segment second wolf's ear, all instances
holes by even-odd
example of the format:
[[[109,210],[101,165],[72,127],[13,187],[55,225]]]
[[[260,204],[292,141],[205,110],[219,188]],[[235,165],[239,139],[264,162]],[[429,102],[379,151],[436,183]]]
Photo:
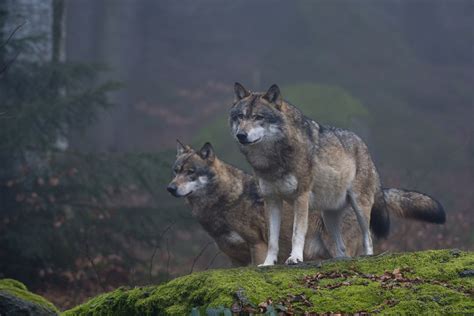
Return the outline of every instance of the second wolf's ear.
[[[210,162],[213,162],[215,158],[215,155],[214,150],[212,146],[209,142],[206,142],[201,149],[200,148],[199,154],[201,158]]]
[[[235,93],[234,101],[236,102],[241,100],[246,97],[250,95],[250,91],[249,91],[240,84],[241,83],[236,82],[234,85],[234,95]]]
[[[190,148],[189,146],[182,144],[177,138],[177,156],[179,156],[183,154],[189,150]]]
[[[281,95],[279,87],[275,84],[273,84],[268,90],[263,97],[263,99],[267,100],[268,102],[273,103],[277,106],[278,109],[280,109],[281,105]]]

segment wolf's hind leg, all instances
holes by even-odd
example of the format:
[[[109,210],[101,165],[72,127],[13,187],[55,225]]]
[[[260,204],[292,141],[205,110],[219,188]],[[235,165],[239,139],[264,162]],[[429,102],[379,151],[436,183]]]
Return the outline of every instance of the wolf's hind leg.
[[[336,257],[346,257],[346,253],[344,241],[343,241],[340,229],[340,222],[341,216],[344,210],[345,209],[339,210],[331,210],[322,212],[322,216],[325,227],[331,237],[335,243],[336,247]]]
[[[355,195],[350,189],[348,192],[348,198],[353,210],[354,210],[356,217],[363,235],[363,241],[364,251],[365,255],[373,255],[373,246],[369,228],[368,221],[365,216],[361,208],[358,204],[356,200]]]
[[[281,198],[275,197],[270,198],[272,199],[265,199],[265,210],[268,215],[269,230],[269,234],[268,238],[269,240],[267,254],[264,263],[257,266],[265,266],[274,265],[277,261],[279,249],[279,238],[281,222],[281,212],[283,203]]]

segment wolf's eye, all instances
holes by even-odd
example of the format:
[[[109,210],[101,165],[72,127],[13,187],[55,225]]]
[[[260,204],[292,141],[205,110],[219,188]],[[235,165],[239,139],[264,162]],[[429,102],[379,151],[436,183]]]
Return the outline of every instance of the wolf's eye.
[[[188,169],[186,173],[188,174],[186,175],[191,175],[195,173],[195,170],[193,169]]]
[[[242,114],[238,114],[237,117],[240,121],[241,120],[244,118],[244,115]]]
[[[263,120],[265,118],[261,115],[256,115],[252,117],[254,118],[253,119],[257,121]]]

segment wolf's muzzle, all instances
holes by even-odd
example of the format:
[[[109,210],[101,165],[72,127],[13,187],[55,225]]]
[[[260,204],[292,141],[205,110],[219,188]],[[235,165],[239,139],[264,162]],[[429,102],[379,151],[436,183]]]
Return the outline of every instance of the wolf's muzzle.
[[[167,191],[171,193],[173,196],[178,197],[177,192],[177,186],[175,184],[171,184],[167,186]]]
[[[236,136],[240,143],[244,144],[248,143],[247,136],[248,136],[247,134],[243,132],[239,132]]]

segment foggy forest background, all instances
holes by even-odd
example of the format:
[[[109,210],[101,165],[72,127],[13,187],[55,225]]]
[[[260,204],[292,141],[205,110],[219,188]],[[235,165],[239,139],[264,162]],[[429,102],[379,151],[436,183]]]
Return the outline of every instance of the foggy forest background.
[[[183,200],[168,195],[165,188],[170,179],[177,138],[196,147],[210,140],[219,158],[250,171],[228,131],[227,114],[232,102],[234,80],[255,91],[267,89],[273,82],[280,85],[283,95],[315,121],[355,130],[368,144],[386,187],[402,187],[423,191],[439,199],[447,210],[447,225],[437,226],[393,219],[390,238],[376,242],[377,251],[409,251],[434,248],[474,249],[473,213],[474,197],[474,2],[469,0],[435,1],[193,1],[2,0],[0,8],[0,276],[18,279],[62,308],[73,306],[96,294],[123,285],[155,284],[195,271],[231,265],[191,215]]]

